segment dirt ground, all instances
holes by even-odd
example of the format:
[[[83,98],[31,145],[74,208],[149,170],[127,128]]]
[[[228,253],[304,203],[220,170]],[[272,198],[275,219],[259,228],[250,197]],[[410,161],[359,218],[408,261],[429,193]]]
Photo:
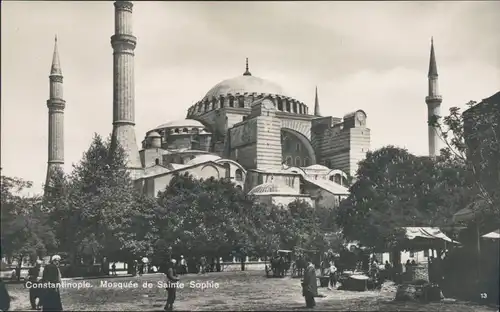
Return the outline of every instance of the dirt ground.
[[[300,280],[289,278],[266,278],[262,272],[248,271],[245,272],[211,273],[204,275],[189,275],[180,278],[185,288],[177,290],[177,298],[174,308],[178,310],[202,311],[239,310],[305,310],[305,304],[301,292]],[[162,311],[166,298],[166,293],[161,284],[165,279],[162,274],[140,276],[67,281],[66,287],[61,290],[64,310],[113,311]],[[464,302],[418,303],[396,303],[392,301],[396,293],[388,290],[359,292],[335,290],[319,288],[320,294],[326,297],[316,299],[317,304],[315,310],[342,311],[394,311],[487,312],[499,311],[495,308],[486,307]],[[10,284],[8,288],[10,295],[14,298],[11,304],[11,311],[29,310],[28,290],[19,284]],[[103,283],[117,283],[104,288]]]

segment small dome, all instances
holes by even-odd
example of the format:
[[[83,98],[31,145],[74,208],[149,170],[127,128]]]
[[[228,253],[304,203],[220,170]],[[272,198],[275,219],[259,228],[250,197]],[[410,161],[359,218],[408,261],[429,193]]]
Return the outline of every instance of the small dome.
[[[251,195],[255,195],[271,193],[287,194],[288,195],[292,194],[293,195],[299,195],[297,191],[289,186],[273,184],[274,183],[265,183],[257,186],[252,189],[248,194]]]
[[[190,166],[207,162],[211,161],[215,161],[221,159],[219,156],[210,154],[205,154],[196,157],[186,163],[187,166]]]
[[[157,137],[161,138],[161,136],[158,132],[154,131],[153,131],[148,134],[148,138],[159,138]]]
[[[161,125],[158,126],[154,129],[173,128],[205,128],[205,126],[200,122],[196,120],[192,119],[182,119],[184,120],[179,120],[171,121]]]
[[[205,96],[204,99],[210,99],[213,97],[217,98],[222,95],[241,93],[239,94],[248,93],[259,93],[287,96],[282,88],[278,84],[264,79],[249,75],[243,75],[228,79],[223,81],[211,88]]]

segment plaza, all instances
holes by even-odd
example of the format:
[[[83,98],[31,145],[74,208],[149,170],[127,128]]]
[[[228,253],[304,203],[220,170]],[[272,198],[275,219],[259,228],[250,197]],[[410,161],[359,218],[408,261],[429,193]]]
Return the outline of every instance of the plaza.
[[[212,311],[265,310],[269,311],[286,310],[305,310],[299,278],[266,278],[264,272],[258,271],[235,272],[211,273],[203,275],[187,275],[181,278],[184,288],[178,289],[175,310]],[[158,286],[165,282],[165,276],[161,274],[148,274],[143,276],[93,279],[72,281],[70,285],[78,284],[86,287],[68,287],[60,290],[64,309],[76,311],[162,311],[166,298],[166,291]],[[362,292],[338,290],[319,289],[319,294],[326,297],[318,298],[315,310],[342,311],[419,311],[464,312],[468,311],[483,312],[495,311],[497,309],[458,301],[433,303],[401,302],[394,302],[395,290],[389,286],[379,291],[368,291]],[[21,284],[11,284],[7,286],[14,299],[11,303],[11,311],[29,310],[28,290]]]

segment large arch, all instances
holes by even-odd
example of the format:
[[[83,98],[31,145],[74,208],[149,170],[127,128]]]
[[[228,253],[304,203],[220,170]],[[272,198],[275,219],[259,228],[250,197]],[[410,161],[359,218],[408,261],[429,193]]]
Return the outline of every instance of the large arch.
[[[191,119],[195,120],[199,122],[204,126],[205,126],[206,130],[208,130],[208,132],[213,133],[211,134],[215,133],[215,125],[210,123],[207,121],[203,119],[198,117],[199,116],[194,116],[189,119]]]
[[[305,148],[310,162],[309,165],[313,165],[316,164],[316,158],[314,150],[308,138],[307,138],[301,133],[293,129],[282,127],[281,130],[281,135],[282,137],[283,133],[292,137],[298,140]],[[295,157],[292,158],[295,159]]]
[[[286,119],[281,119],[281,127],[293,130],[303,135],[306,139],[311,140],[311,121],[296,120],[288,118],[284,118]]]

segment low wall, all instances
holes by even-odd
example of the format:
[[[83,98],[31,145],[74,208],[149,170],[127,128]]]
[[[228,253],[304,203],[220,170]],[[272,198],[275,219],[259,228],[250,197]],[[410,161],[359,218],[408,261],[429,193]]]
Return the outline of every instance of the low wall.
[[[245,262],[245,271],[265,271],[265,262]],[[241,271],[241,263],[225,262],[221,264],[221,271],[226,272]]]

